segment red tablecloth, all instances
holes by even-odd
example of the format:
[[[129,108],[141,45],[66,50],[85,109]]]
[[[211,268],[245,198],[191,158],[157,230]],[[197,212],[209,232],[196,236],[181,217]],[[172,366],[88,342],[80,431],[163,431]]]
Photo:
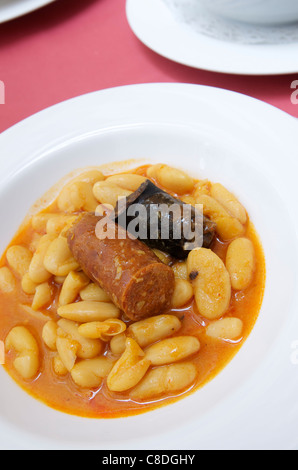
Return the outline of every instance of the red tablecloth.
[[[125,0],[57,0],[53,3],[21,18],[0,25],[0,81],[5,84],[5,104],[0,104],[0,132],[34,113],[63,100],[92,91],[121,85],[151,82],[183,82],[200,84],[224,88],[252,96],[271,104],[298,118],[298,105],[291,98],[292,93],[291,84],[298,76],[254,77],[219,74],[190,68],[170,61],[161,57],[147,48],[135,37],[128,24],[125,13]]]

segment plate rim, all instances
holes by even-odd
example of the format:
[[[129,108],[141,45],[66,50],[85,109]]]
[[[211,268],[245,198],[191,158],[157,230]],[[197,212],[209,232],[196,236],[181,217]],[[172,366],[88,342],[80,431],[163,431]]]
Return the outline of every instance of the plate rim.
[[[187,32],[187,28],[180,27],[168,10],[166,22],[162,24],[162,19],[161,10],[167,10],[166,5],[162,5],[162,0],[126,0],[126,14],[127,20],[132,31],[139,40],[148,48],[162,57],[185,66],[206,71],[235,75],[258,76],[268,76],[293,74],[298,72],[297,66],[282,66],[267,68],[262,64],[261,70],[253,70],[246,66],[218,66],[215,59],[210,61],[210,53],[208,60],[200,59],[192,54],[190,58],[185,59],[185,53],[189,54],[192,45],[190,42],[191,37],[196,40],[195,44],[196,48],[200,46],[202,51],[207,46],[211,47],[213,55],[231,54],[234,50],[238,54],[238,58],[246,51],[250,50],[254,46],[249,46],[229,43],[204,36],[203,34]],[[159,22],[158,29],[155,23],[154,32],[158,31],[158,43],[148,31],[150,13],[154,13],[154,7],[159,14],[154,16],[159,18]],[[173,42],[177,37],[187,39],[188,43],[183,47],[180,42],[179,48],[172,47]],[[134,11],[135,7],[142,11],[144,16],[140,22]],[[167,34],[170,34],[171,40],[164,41],[165,36],[164,31],[164,26],[172,26],[167,30]],[[298,43],[290,44],[293,49],[293,54],[298,52]],[[287,48],[282,45],[278,45],[281,50],[280,58],[283,59],[283,52]],[[153,10],[150,12],[150,6],[153,6]],[[168,48],[168,42],[172,44]],[[271,48],[266,45],[265,48]]]
[[[284,119],[288,119],[288,125],[297,125],[298,119],[287,112],[270,103],[268,103],[259,98],[237,91],[231,90],[217,86],[206,85],[187,82],[166,82],[145,82],[133,84],[128,84],[100,89],[74,96],[65,100],[60,101],[31,114],[10,126],[0,133],[0,140],[3,136],[7,136],[12,131],[19,129],[28,123],[28,121],[38,118],[44,118],[48,114],[55,112],[58,108],[62,109],[71,104],[79,103],[82,100],[103,95],[109,93],[119,92],[127,90],[148,89],[164,89],[165,92],[170,92],[174,94],[183,90],[190,91],[196,94],[195,90],[204,90],[220,94],[222,97],[233,96],[240,100],[246,101],[246,104],[253,103],[254,106],[262,107],[264,112],[269,112],[279,118],[282,114]],[[49,0],[52,2],[57,0]]]
[[[0,5],[0,24],[4,23],[23,16],[56,1],[57,0],[27,0],[21,4],[13,4],[4,6],[4,7]]]

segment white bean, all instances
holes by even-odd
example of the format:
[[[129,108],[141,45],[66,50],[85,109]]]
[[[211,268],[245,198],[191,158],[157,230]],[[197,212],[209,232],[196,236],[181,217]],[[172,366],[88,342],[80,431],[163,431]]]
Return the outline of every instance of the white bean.
[[[32,303],[32,309],[36,311],[46,306],[51,302],[52,298],[52,289],[50,285],[46,282],[45,283],[38,285],[36,288]]]
[[[179,199],[185,203],[190,205],[195,206],[195,197],[190,195],[185,195],[187,196],[181,196]]]
[[[196,304],[200,314],[207,319],[213,319],[221,317],[227,310],[229,306],[231,297],[231,284],[229,275],[223,262],[216,254],[209,249],[201,248],[191,251],[187,259],[188,273],[193,282]]]
[[[223,240],[229,240],[243,235],[245,228],[237,218],[232,217],[220,203],[216,200],[210,196],[206,195],[201,195],[196,198],[196,204],[201,204],[203,207],[203,213],[208,217],[214,222],[216,223],[216,229],[218,233]]]
[[[80,296],[82,300],[89,301],[108,302],[112,301],[109,295],[100,287],[94,283],[90,283],[89,285],[84,288],[80,291]]]
[[[191,283],[186,280],[176,278],[175,281],[175,287],[172,299],[172,307],[175,308],[180,308],[187,304],[193,297],[194,293]]]
[[[150,361],[145,358],[145,354],[136,342],[132,338],[127,338],[126,343],[126,349],[120,358],[113,367],[107,378],[107,385],[110,391],[119,392],[125,391],[135,386],[144,376],[150,365]]]
[[[57,353],[53,358],[52,362],[52,366],[55,373],[56,374],[59,376],[63,376],[67,375],[68,371],[66,367],[64,365],[59,355]]]
[[[201,180],[196,184],[196,188],[194,194],[195,199],[202,195],[210,195],[211,186],[212,186],[211,182],[207,180]]]
[[[33,253],[36,251],[37,247],[42,236],[42,234],[36,232],[34,233],[33,233],[30,241],[28,246],[29,250]]]
[[[135,339],[139,345],[143,348],[155,342],[168,337],[172,335],[176,332],[181,328],[181,321],[174,315],[170,315],[164,314],[162,315],[154,316],[134,323],[130,325],[127,331],[128,335]]]
[[[243,323],[240,319],[232,317],[227,317],[229,318],[224,318],[211,323],[207,326],[206,331],[207,336],[217,339],[228,340],[234,340],[240,337],[242,333],[243,327]]]
[[[133,338],[143,348],[155,342],[171,336],[181,328],[181,322],[176,316],[165,314],[147,318],[147,319],[136,322],[130,325],[127,330],[127,335]],[[121,354],[125,349],[125,343],[127,337],[125,333],[121,333],[110,340],[110,347],[113,354]]]
[[[14,277],[9,268],[4,266],[0,268],[0,290],[4,293],[10,293],[14,291],[16,286],[16,281]]]
[[[67,276],[64,281],[59,295],[59,305],[66,305],[74,302],[78,296],[81,290],[88,285],[90,281],[88,277],[84,273],[80,272],[71,271]]]
[[[86,323],[92,321],[103,321],[112,318],[118,318],[120,315],[120,311],[118,307],[111,303],[101,302],[83,301],[70,304],[59,307],[57,311],[58,315],[66,319],[72,320],[77,322]]]
[[[25,379],[31,379],[36,376],[39,368],[39,350],[38,345],[33,335],[29,331],[28,329],[22,326],[17,326],[12,329],[7,336],[5,342],[5,347],[7,351],[13,349],[14,349],[17,354],[17,356],[14,361],[13,364],[18,373]]]
[[[77,358],[78,344],[72,340],[68,338],[61,337],[57,337],[56,343],[56,347],[58,352],[58,354],[63,364],[68,371],[71,371],[74,366],[75,363]]]
[[[103,348],[103,344],[100,340],[96,339],[92,339],[86,338],[81,335],[78,330],[79,325],[76,323],[69,320],[61,319],[58,322],[58,335],[63,337],[67,337],[77,344],[78,348],[76,353],[79,358],[84,359],[89,359],[93,358],[97,356],[102,352]]]
[[[22,278],[28,271],[30,263],[32,258],[32,254],[28,248],[18,245],[14,245],[7,249],[6,256],[7,260],[10,267]]]
[[[75,220],[78,216],[73,216],[62,214],[58,214],[54,217],[51,217],[47,222],[46,226],[46,230],[47,234],[57,237],[59,236],[59,235],[66,226],[70,226]]]
[[[145,351],[145,357],[150,361],[152,365],[161,365],[173,363],[179,361],[188,357],[198,352],[200,348],[200,344],[199,340],[195,337],[191,336],[182,336],[178,337],[168,338],[151,345]]]
[[[70,183],[64,187],[58,197],[57,201],[59,209],[62,211],[70,213],[79,211],[81,210],[94,212],[98,204],[98,203],[93,194],[92,184],[84,181],[76,181]]]
[[[42,338],[48,348],[54,351],[56,350],[57,330],[58,327],[56,322],[51,320],[46,323],[43,328],[42,333]]]
[[[110,319],[102,322],[93,322],[85,323],[79,326],[78,331],[81,335],[87,338],[100,339],[107,342],[113,337],[122,334],[126,329],[126,324],[122,321],[118,319]]]
[[[92,389],[100,386],[104,377],[108,375],[112,368],[114,363],[113,361],[105,357],[99,357],[93,359],[80,361],[72,368],[71,372],[71,376],[73,380],[79,387]]]
[[[36,250],[32,258],[29,268],[28,272],[31,280],[37,284],[42,283],[50,279],[52,275],[44,266],[44,259],[47,251],[53,241],[55,237],[51,235],[43,235],[40,239]]]
[[[188,175],[184,172],[175,168],[170,167],[166,165],[162,165],[161,167],[157,169],[157,173],[156,176],[159,183],[165,188],[178,194],[183,194],[188,193],[192,191],[194,187],[194,180]]]
[[[96,168],[91,168],[86,170],[84,170],[74,178],[73,178],[71,182],[75,182],[82,181],[87,183],[91,183],[93,186],[97,181],[101,181],[105,179],[105,178],[102,172]]]
[[[30,277],[29,273],[26,273],[23,277],[21,283],[22,288],[25,293],[29,295],[31,295],[35,294],[36,288],[38,285],[38,283],[33,282],[31,278]]]
[[[106,178],[106,182],[114,184],[122,188],[133,192],[137,190],[141,185],[143,183],[146,181],[146,178],[140,175],[132,174],[120,174],[116,175],[113,175]]]
[[[46,231],[46,227],[48,220],[52,218],[57,216],[57,214],[53,213],[40,213],[33,215],[33,216],[31,220],[32,228],[37,231],[37,232],[42,233]]]
[[[172,267],[173,270],[176,278],[187,280],[188,280],[187,265],[185,261],[181,262],[176,262]]]
[[[249,239],[245,238],[238,238],[231,243],[228,248],[226,258],[226,266],[231,278],[231,282],[232,286],[235,290],[244,290],[250,285],[252,281],[255,268],[255,259],[254,248],[252,243]]]
[[[96,183],[93,187],[93,193],[98,202],[102,204],[108,204],[115,207],[117,203],[119,198],[127,197],[133,192],[128,190],[124,189],[117,185],[105,181],[101,181]]]
[[[156,180],[157,178],[157,172],[162,166],[162,164],[157,164],[149,166],[146,172],[147,177],[151,179]]]
[[[79,264],[74,259],[68,245],[66,238],[60,237],[51,242],[46,252],[44,259],[44,265],[47,271],[56,276],[67,276],[70,272],[79,268]]]
[[[216,183],[211,185],[211,196],[215,198],[231,215],[239,220],[243,224],[245,224],[247,220],[247,214],[245,209],[235,196],[229,191],[220,183]]]
[[[123,353],[125,349],[126,339],[127,337],[125,333],[122,333],[118,335],[111,338],[110,345],[111,352],[116,355],[119,355]]]
[[[159,397],[160,395],[174,393],[185,389],[193,384],[197,375],[197,371],[194,364],[185,362],[187,363],[174,364],[157,367],[149,371],[141,382],[130,392],[130,397],[134,400],[141,401]]]

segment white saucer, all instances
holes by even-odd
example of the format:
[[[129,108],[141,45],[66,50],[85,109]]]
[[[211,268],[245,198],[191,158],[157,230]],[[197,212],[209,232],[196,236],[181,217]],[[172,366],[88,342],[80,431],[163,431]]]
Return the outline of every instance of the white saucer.
[[[0,0],[0,24],[26,14],[55,1],[56,0]]]
[[[298,72],[298,24],[281,26],[253,26],[229,21],[215,16],[208,12],[194,0],[127,0],[126,8],[127,18],[131,28],[138,38],[147,46],[159,54],[178,63],[197,68],[217,72],[234,74],[255,75],[274,75],[294,73]]]

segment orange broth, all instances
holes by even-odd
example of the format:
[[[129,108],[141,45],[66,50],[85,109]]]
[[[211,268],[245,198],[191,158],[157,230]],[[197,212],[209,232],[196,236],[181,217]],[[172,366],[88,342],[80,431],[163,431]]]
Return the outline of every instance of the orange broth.
[[[123,417],[142,413],[178,400],[186,395],[194,392],[199,393],[199,389],[216,376],[229,362],[239,350],[251,332],[259,315],[265,287],[265,261],[262,247],[252,223],[248,220],[244,236],[252,241],[255,252],[255,268],[253,280],[249,287],[244,291],[233,291],[229,309],[224,317],[236,317],[242,320],[244,326],[241,338],[235,341],[214,340],[205,334],[205,328],[210,322],[199,314],[194,300],[182,308],[166,312],[177,316],[182,322],[182,327],[175,335],[190,335],[195,336],[199,339],[201,346],[200,351],[188,360],[197,366],[198,373],[195,383],[187,390],[181,391],[173,396],[160,396],[150,402],[140,403],[132,401],[126,393],[115,393],[108,391],[105,379],[97,390],[82,389],[75,384],[68,373],[66,376],[57,376],[53,370],[52,361],[56,353],[49,350],[42,340],[42,328],[48,319],[59,320],[56,310],[61,286],[51,280],[54,294],[53,301],[49,307],[30,314],[21,305],[31,305],[33,296],[24,293],[21,286],[21,279],[16,277],[17,284],[15,292],[7,294],[0,291],[0,339],[4,341],[11,328],[22,324],[27,327],[37,340],[40,351],[41,366],[37,377],[32,380],[24,380],[16,371],[12,365],[16,354],[12,351],[6,353],[4,366],[9,375],[28,393],[51,407],[66,413],[91,418],[112,418]],[[29,221],[12,240],[9,246],[18,245],[29,247],[34,241],[35,233]],[[224,262],[229,242],[224,242],[217,237],[211,248]],[[146,175],[147,166],[129,172],[141,175]],[[55,201],[44,212],[59,212]],[[8,266],[4,252],[0,263],[0,267]]]

